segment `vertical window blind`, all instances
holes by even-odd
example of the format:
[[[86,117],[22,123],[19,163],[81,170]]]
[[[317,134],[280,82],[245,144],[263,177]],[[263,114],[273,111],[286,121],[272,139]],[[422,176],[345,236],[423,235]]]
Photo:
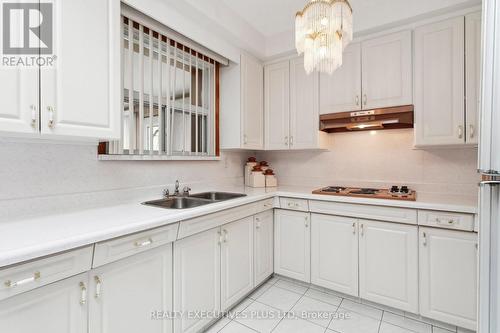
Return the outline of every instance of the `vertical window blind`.
[[[122,89],[123,93],[122,132],[120,141],[108,143],[107,152],[111,155],[126,155],[181,156],[216,156],[218,152],[218,80],[219,62],[194,49],[188,47],[177,40],[166,36],[141,23],[126,16],[122,16]]]

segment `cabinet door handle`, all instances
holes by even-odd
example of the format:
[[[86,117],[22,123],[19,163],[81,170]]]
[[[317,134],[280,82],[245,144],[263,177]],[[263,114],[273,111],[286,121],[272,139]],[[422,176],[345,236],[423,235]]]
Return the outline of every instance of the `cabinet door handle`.
[[[285,137],[284,141],[286,146],[288,146],[289,145],[288,136],[285,136]]]
[[[423,246],[427,246],[427,236],[426,232],[423,232],[422,236],[423,238]]]
[[[363,96],[363,105],[366,106],[367,102],[367,96],[365,93]]]
[[[470,137],[471,139],[474,138],[475,134],[475,128],[473,124],[471,124],[469,125],[470,133]]]
[[[152,244],[153,242],[152,238],[148,238],[147,240],[139,241],[135,241],[134,243],[135,247],[144,247]]]
[[[356,224],[354,223],[352,223],[353,233],[354,236],[356,233]]]
[[[355,100],[356,107],[357,106],[359,106],[360,98],[359,100],[359,95],[356,95]]]
[[[228,241],[228,231],[224,229],[223,231],[224,235],[224,241],[222,242],[227,243]]]
[[[39,279],[40,279],[41,275],[39,271],[37,271],[32,276],[21,280],[15,281],[8,280],[4,282],[4,284],[7,288],[11,288],[24,285],[30,283],[32,283]]]
[[[37,109],[36,105],[32,105],[30,106],[31,112],[31,126],[34,128],[36,128],[37,122]]]
[[[360,227],[360,235],[363,236],[364,236],[364,224],[361,224]]]
[[[459,125],[458,128],[458,138],[461,139],[463,138],[464,133],[464,129],[462,125]]]
[[[47,110],[49,114],[48,128],[54,128],[55,126],[54,116],[55,112],[55,108],[51,106],[49,106],[48,105]]]
[[[217,231],[218,237],[219,235],[218,244],[221,245],[222,243],[222,235],[221,231]]]
[[[248,143],[247,136],[245,133],[243,136],[243,143],[246,145]]]
[[[305,227],[308,228],[309,226],[309,219],[306,215],[305,220]]]
[[[101,297],[101,291],[102,283],[101,279],[97,276],[96,277],[95,275],[94,280],[96,284],[95,294],[95,298],[97,299]]]
[[[261,222],[258,220],[257,219],[256,228],[258,231],[261,227]]]
[[[85,305],[87,301],[87,289],[84,283],[82,282],[79,283],[79,284],[81,291],[80,303],[81,305]]]
[[[290,141],[289,145],[292,146],[293,146],[293,142],[294,140],[293,136],[290,136]]]

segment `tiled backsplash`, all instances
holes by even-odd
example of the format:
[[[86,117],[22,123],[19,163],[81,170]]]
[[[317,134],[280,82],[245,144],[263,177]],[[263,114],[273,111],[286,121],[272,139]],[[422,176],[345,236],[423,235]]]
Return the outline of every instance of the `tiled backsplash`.
[[[396,130],[333,134],[330,151],[265,152],[257,154],[259,160],[267,160],[276,171],[280,185],[303,185],[319,187],[329,185],[346,185],[370,187],[388,187],[392,185],[403,184],[408,185],[418,191],[451,194],[477,195],[477,184],[480,178],[476,172],[477,166],[477,148],[450,148],[427,150],[418,150],[413,148],[413,130]]]
[[[139,198],[161,196],[161,190],[167,185],[172,187],[176,179],[181,180],[181,186],[188,184],[195,190],[214,184],[243,184],[243,166],[246,154],[242,153],[223,153],[221,161],[186,162],[168,161],[164,162],[138,161],[97,161],[97,147],[90,145],[79,145],[32,143],[13,142],[9,140],[0,140],[0,221],[8,221],[16,218],[57,213],[106,205],[134,202],[138,202]]]

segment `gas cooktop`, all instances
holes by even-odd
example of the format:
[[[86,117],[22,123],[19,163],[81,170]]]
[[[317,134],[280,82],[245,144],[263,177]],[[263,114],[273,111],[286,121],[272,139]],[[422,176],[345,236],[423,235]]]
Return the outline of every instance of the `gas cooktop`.
[[[391,189],[358,188],[345,187],[339,186],[331,186],[313,191],[313,194],[331,195],[338,196],[343,196],[360,197],[371,198],[384,199],[399,200],[416,201],[416,192],[410,189],[406,186],[392,186]]]

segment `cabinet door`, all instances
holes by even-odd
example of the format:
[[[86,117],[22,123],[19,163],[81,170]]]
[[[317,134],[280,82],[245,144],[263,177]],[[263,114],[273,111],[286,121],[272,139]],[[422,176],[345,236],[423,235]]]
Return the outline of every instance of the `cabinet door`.
[[[470,144],[478,144],[479,117],[480,97],[481,75],[481,12],[469,14],[465,18],[465,48],[466,52],[465,56],[466,62],[466,74],[465,78],[466,90],[466,142]]]
[[[90,305],[89,333],[131,333],[140,332],[163,333],[172,332],[172,321],[162,318],[154,321],[152,313],[156,311],[163,311],[168,312],[173,310],[172,273],[172,244],[170,244],[105,265],[90,272],[90,286],[89,293]]]
[[[54,53],[57,58],[53,67],[41,69],[41,126],[42,134],[71,136],[104,139],[119,139],[120,135],[121,104],[120,98],[121,94],[120,87],[121,67],[120,63],[121,45],[120,0],[54,0],[53,4],[54,12],[53,35]]]
[[[309,75],[305,71],[302,57],[295,58],[290,61],[290,94],[291,98],[290,111],[290,149],[310,149],[319,148],[319,74],[315,72]]]
[[[473,233],[429,228],[420,228],[419,236],[420,286],[420,312],[423,316],[474,330],[476,329],[477,300],[477,234]]]
[[[332,75],[324,74],[320,74],[320,114],[325,114],[361,110],[361,45],[358,43],[352,43],[347,47],[343,53],[342,66],[335,71]]]
[[[174,243],[174,310],[178,313],[192,313],[202,311],[220,311],[220,298],[221,286],[220,271],[221,267],[220,262],[220,251],[221,233],[219,227],[178,241]],[[211,318],[196,317],[190,318],[184,316],[174,320],[174,332],[179,333],[183,333],[187,332],[191,333],[198,332],[211,321]]]
[[[464,144],[464,17],[459,17],[444,21],[420,27],[415,30],[415,100],[416,146],[448,145]]]
[[[265,141],[266,149],[273,150],[288,149],[290,122],[290,110],[289,106],[290,102],[290,69],[289,60],[282,62],[266,66],[265,69],[265,81],[264,85],[265,89]]]
[[[369,40],[362,43],[362,77],[363,109],[368,109],[406,105],[413,104],[412,87],[413,87],[412,46],[412,31],[404,31]]]
[[[255,216],[254,223],[254,287],[260,284],[264,281],[274,272],[273,261],[274,254],[273,251],[273,230],[274,226],[273,219],[273,211],[269,210]]]
[[[221,248],[221,307],[223,311],[228,309],[253,289],[253,217],[249,217],[242,220],[222,226],[222,234],[223,240]]]
[[[310,283],[310,217],[308,213],[284,210],[275,210],[275,239],[274,243],[275,248],[274,269],[275,273]]]
[[[414,313],[418,313],[418,237],[417,226],[405,225],[373,221],[360,220],[359,270],[360,288],[360,297],[372,301],[402,310]]]
[[[316,214],[312,214],[311,219],[311,283],[317,285],[350,295],[358,297],[358,224],[356,219],[334,216]]]
[[[88,275],[85,273],[15,296],[0,302],[0,332],[19,333],[47,332],[54,333],[87,333],[87,319],[88,315],[87,298],[87,286]]]
[[[245,55],[241,55],[241,99],[242,125],[241,123],[243,148],[250,149],[264,149],[263,93],[263,66],[257,60]]]
[[[9,133],[28,133],[39,134],[39,126],[38,75],[38,67],[33,68],[25,67],[14,67],[10,68],[5,66],[0,68],[0,89],[1,93],[0,104],[0,132]]]

